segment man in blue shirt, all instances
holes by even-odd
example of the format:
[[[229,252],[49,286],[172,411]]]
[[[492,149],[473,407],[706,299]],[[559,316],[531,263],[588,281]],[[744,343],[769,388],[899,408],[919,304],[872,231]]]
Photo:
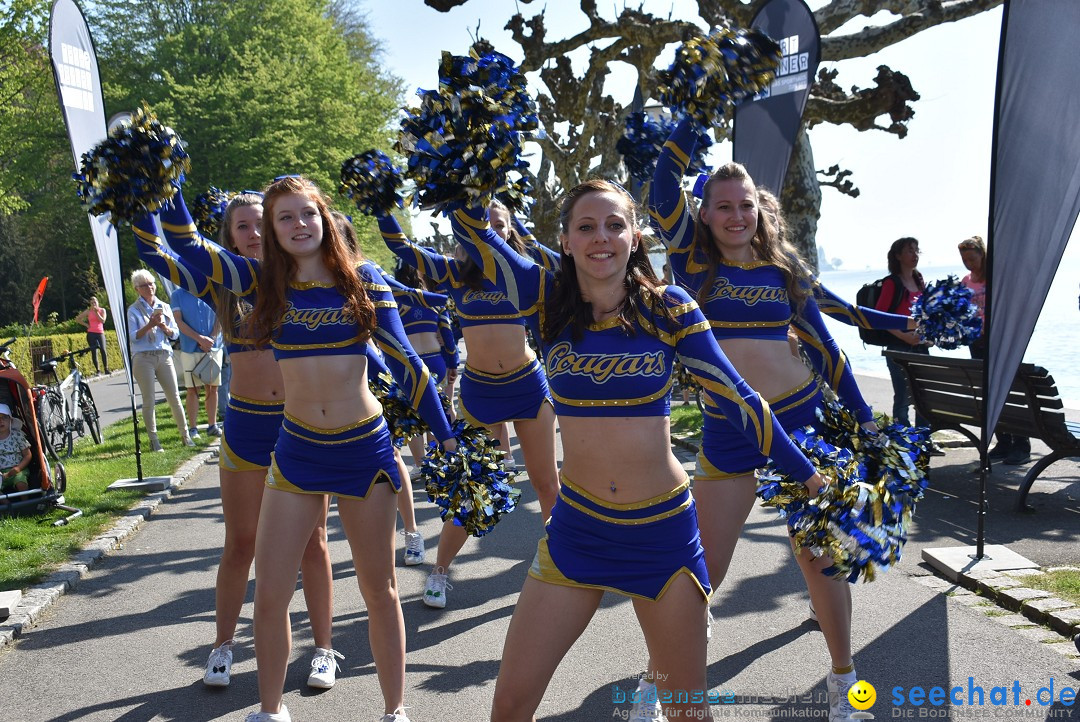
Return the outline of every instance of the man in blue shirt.
[[[200,393],[199,389],[205,386],[206,394],[205,406],[208,423],[207,434],[211,436],[220,436],[221,432],[217,423],[218,391],[223,352],[223,344],[218,321],[214,310],[204,302],[181,288],[176,288],[169,298],[177,326],[180,332],[181,366],[183,370],[186,389],[186,405],[187,417],[191,426],[188,433],[193,439],[200,438],[197,426]],[[207,354],[215,361],[217,372],[201,379],[192,372]]]

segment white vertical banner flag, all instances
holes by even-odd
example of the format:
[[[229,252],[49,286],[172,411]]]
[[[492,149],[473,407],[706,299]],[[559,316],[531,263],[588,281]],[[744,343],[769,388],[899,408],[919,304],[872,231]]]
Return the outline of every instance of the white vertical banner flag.
[[[102,91],[95,51],[85,18],[74,0],[56,0],[51,11],[49,35],[49,50],[60,102],[71,145],[75,167],[79,168],[81,156],[105,138],[107,132]],[[124,302],[117,233],[106,216],[88,216],[120,349],[127,349],[126,310]],[[124,352],[123,359],[130,393],[135,393],[128,356]]]

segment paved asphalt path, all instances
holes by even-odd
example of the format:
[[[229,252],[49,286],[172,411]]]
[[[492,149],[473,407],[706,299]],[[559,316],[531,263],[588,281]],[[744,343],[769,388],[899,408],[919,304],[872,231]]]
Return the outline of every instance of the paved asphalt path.
[[[209,463],[160,507],[122,549],[107,556],[0,657],[0,719],[5,722],[189,720],[240,720],[257,706],[256,673],[251,637],[251,594],[243,611],[232,686],[223,690],[204,688],[200,678],[213,634],[213,586],[223,536],[215,466]],[[925,585],[930,572],[919,563],[921,548],[974,544],[976,485],[973,450],[955,449],[933,462],[933,490],[922,504],[902,563],[875,582],[854,587],[854,642],[859,675],[877,688],[876,718],[1064,719],[1080,713],[1058,701],[1062,687],[1077,689],[1080,663],[1008,627],[958,595],[947,595]],[[726,581],[712,599],[716,620],[708,657],[710,687],[733,693],[735,703],[714,706],[715,719],[827,719],[824,678],[828,661],[821,633],[807,618],[807,594],[788,547],[784,525],[763,509],[752,510]],[[398,570],[408,637],[407,702],[414,722],[487,720],[506,627],[541,531],[538,503],[527,484],[523,484],[523,506],[482,540],[470,540],[454,566],[446,610],[428,609],[420,600],[429,566],[403,567]],[[315,693],[304,685],[313,645],[301,594],[293,602],[294,654],[287,676],[285,700],[295,721],[379,720],[383,708],[368,647],[366,617],[335,511],[329,527],[335,575],[335,647],[345,655],[337,687]],[[537,713],[540,719],[572,721],[620,719],[630,706],[612,699],[632,688],[645,662],[644,645],[628,600],[609,593],[591,625],[560,666]],[[994,471],[988,542],[1005,544],[1043,565],[1080,560],[1080,484],[1075,463],[1056,464],[1032,492],[1036,514],[1011,511],[1019,471]],[[893,688],[961,686],[962,705],[893,707]],[[128,400],[122,376],[94,382],[101,411],[127,416]],[[435,509],[417,494],[417,515],[433,561],[439,524]],[[861,379],[868,397],[879,407],[888,403],[888,380]],[[1009,706],[990,706],[992,687],[1009,687]],[[967,706],[969,685],[985,690],[985,707]],[[1053,683],[1055,704],[1040,707],[1035,692]],[[1012,706],[1013,682],[1020,683],[1020,706]],[[689,471],[693,456],[678,452]]]

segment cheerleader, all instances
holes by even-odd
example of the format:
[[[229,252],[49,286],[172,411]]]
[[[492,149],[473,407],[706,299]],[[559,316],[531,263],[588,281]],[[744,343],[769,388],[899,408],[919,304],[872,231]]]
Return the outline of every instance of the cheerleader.
[[[230,685],[237,624],[246,595],[255,548],[255,538],[267,469],[284,414],[283,381],[272,351],[255,349],[245,322],[250,305],[214,282],[175,254],[157,234],[151,215],[135,220],[134,229],[140,258],[164,278],[215,306],[236,378],[226,409],[219,465],[220,489],[225,529],[225,539],[216,579],[215,594],[216,638],[205,667],[203,681],[207,686],[224,687]],[[332,573],[324,515],[308,541],[301,563],[303,589],[316,648],[307,685],[316,688],[331,688],[335,683],[341,654],[332,647]],[[258,260],[262,253],[262,196],[252,191],[236,195],[226,206],[219,235],[222,245],[238,255]],[[166,234],[176,238],[177,226],[166,226]]]
[[[823,322],[808,279],[793,249],[779,233],[779,211],[762,213],[759,192],[743,166],[733,163],[725,164],[708,178],[697,220],[688,211],[681,181],[697,140],[692,119],[680,122],[663,148],[650,189],[650,212],[654,228],[665,244],[675,280],[696,297],[717,341],[738,372],[773,406],[784,429],[816,424],[824,383],[834,388],[864,427],[876,430],[871,410],[862,397],[846,360]],[[702,442],[695,474],[694,496],[700,510],[701,536],[713,585],[722,583],[742,528],[756,495],[755,469],[764,466],[768,458],[733,431],[715,395],[706,390]],[[850,644],[851,600],[849,585],[821,573],[830,563],[804,550],[796,555],[833,663],[827,678],[831,720],[847,720],[854,711],[848,703],[847,690],[856,680]],[[788,327],[793,328],[817,374],[791,353],[788,342]],[[898,329],[910,326],[907,316],[881,317],[877,320]]]
[[[452,298],[462,327],[467,355],[467,362],[460,381],[460,402],[463,415],[471,424],[488,427],[503,448],[509,452],[508,434],[499,435],[497,426],[513,420],[520,443],[528,476],[537,494],[543,519],[548,519],[559,485],[555,451],[555,414],[542,367],[526,341],[526,319],[533,314],[532,309],[519,310],[508,299],[506,293],[484,278],[482,272],[464,253],[458,259],[444,256],[408,241],[392,215],[378,218],[384,242],[405,263],[416,268],[435,283],[437,289]],[[445,608],[450,565],[467,539],[466,531],[447,519],[440,534],[436,566],[428,577],[423,602],[433,608]],[[510,214],[502,204],[493,204],[493,214],[506,236],[520,242],[511,231]]]
[[[291,641],[288,611],[304,542],[317,525],[328,495],[337,494],[340,519],[351,547],[357,579],[369,613],[370,642],[384,700],[384,722],[407,722],[403,709],[405,632],[394,568],[395,495],[401,489],[391,439],[378,402],[368,388],[365,346],[369,338],[378,345],[397,380],[448,449],[456,447],[429,374],[407,343],[391,292],[375,265],[365,260],[356,264],[331,218],[327,199],[312,182],[295,175],[278,179],[268,187],[262,207],[270,223],[264,224],[262,262],[237,256],[191,233],[182,234],[175,248],[178,254],[211,278],[242,297],[256,297],[250,320],[256,347],[271,346],[283,378],[284,416],[266,480],[256,539],[255,631],[261,711],[248,714],[248,722],[289,722],[289,714],[281,700]],[[163,223],[190,229],[190,218],[179,195],[171,209],[162,212]]]
[[[457,211],[451,217],[456,237],[518,310],[538,313],[547,373],[563,436],[564,452],[560,492],[510,622],[495,693],[492,721],[531,720],[558,663],[587,626],[606,589],[630,597],[662,683],[659,697],[672,718],[712,719],[706,700],[706,610],[710,589],[689,481],[670,448],[669,396],[676,354],[710,392],[749,446],[772,457],[816,493],[822,480],[773,418],[768,405],[742,381],[717,346],[696,303],[680,287],[660,285],[650,265],[629,194],[611,182],[594,180],[576,186],[563,200],[560,217],[561,271],[553,274],[515,250],[491,230],[483,213]],[[688,691],[691,700],[675,698],[674,690]]]

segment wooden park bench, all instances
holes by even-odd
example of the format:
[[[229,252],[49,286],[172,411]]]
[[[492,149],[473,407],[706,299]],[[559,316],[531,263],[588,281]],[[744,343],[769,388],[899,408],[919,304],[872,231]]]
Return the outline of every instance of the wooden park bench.
[[[983,422],[983,361],[886,350],[882,354],[898,363],[908,377],[915,409],[929,421],[933,430],[944,429],[956,430],[972,440],[977,448]],[[1031,486],[1039,475],[1054,462],[1063,458],[1080,457],[1080,423],[1066,421],[1063,411],[1063,404],[1053,378],[1046,369],[1030,364],[1020,364],[995,431],[1040,439],[1051,449],[1051,453],[1037,461],[1027,473],[1020,486],[1016,510],[1027,510],[1026,498]],[[964,427],[976,428],[974,433]]]

